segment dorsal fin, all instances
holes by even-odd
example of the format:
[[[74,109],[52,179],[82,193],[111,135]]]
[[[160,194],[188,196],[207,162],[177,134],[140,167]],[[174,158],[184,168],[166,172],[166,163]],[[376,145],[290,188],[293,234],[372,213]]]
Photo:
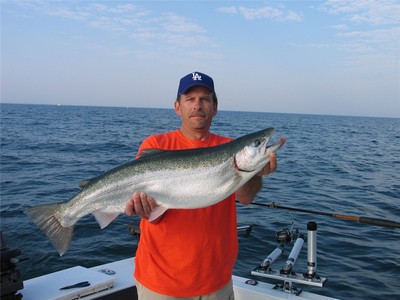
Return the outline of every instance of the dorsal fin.
[[[84,189],[85,188],[90,184],[92,180],[90,179],[84,179],[86,180],[82,180],[79,184],[80,188]]]
[[[99,176],[89,179],[85,179],[80,182],[79,184],[80,188],[84,189],[88,187],[90,185],[99,180],[99,178],[103,175],[99,175]]]
[[[166,152],[168,151],[166,150],[165,150],[157,148],[145,148],[140,151],[138,155],[140,159],[141,158],[149,157]]]

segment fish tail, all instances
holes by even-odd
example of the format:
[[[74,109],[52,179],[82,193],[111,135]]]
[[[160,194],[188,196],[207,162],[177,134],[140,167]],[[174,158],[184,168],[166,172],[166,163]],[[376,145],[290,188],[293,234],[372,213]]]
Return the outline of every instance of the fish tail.
[[[71,244],[74,227],[74,225],[67,227],[62,226],[62,225],[57,217],[59,209],[61,204],[52,204],[48,205],[43,205],[35,206],[27,210],[26,214],[30,216],[32,220],[47,236],[52,244],[57,250],[62,257],[67,251]]]

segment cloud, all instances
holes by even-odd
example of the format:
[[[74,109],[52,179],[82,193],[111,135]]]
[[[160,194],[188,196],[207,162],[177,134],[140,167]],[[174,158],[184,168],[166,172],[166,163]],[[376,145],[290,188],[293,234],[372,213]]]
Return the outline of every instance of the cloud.
[[[138,24],[139,21],[150,14],[149,11],[140,6],[131,4],[126,4],[110,6],[103,3],[84,2],[48,1],[16,1],[14,2],[10,2],[30,14],[34,12],[40,15],[45,16],[57,17],[70,20],[81,22],[91,27],[113,31],[119,31],[128,30],[130,26]]]
[[[236,15],[240,15],[248,20],[263,19],[267,19],[277,21],[302,21],[302,15],[293,11],[286,11],[272,7],[269,7],[249,8],[242,6],[236,7],[235,5],[230,7],[221,7],[217,9],[218,12],[227,14]]]
[[[185,33],[204,33],[207,31],[206,30],[197,24],[191,21],[185,17],[180,16],[173,13],[165,13],[162,17],[155,19],[154,20],[158,22],[166,32]]]
[[[79,21],[85,20],[89,18],[93,13],[89,10],[84,8],[78,7],[72,8],[66,5],[61,2],[53,1],[55,2],[47,1],[14,1],[9,3],[17,6],[23,10],[29,13],[35,12],[41,14],[41,15],[57,17]]]
[[[335,24],[337,25],[332,25],[331,28],[337,30],[347,30],[348,28],[349,27],[345,24]]]
[[[46,16],[57,17],[70,20],[81,23],[89,27],[122,35],[125,34],[127,38],[143,44],[156,46],[163,42],[178,47],[190,48],[209,42],[210,38],[206,34],[207,32],[205,28],[188,18],[174,13],[156,13],[140,5],[129,3],[116,5],[102,2],[97,3],[93,2],[38,1],[24,2],[22,1],[13,3],[25,11],[30,13],[33,11],[40,15]]]
[[[210,38],[206,34],[207,32],[205,28],[185,17],[172,13],[165,13],[160,15],[162,16],[151,18],[146,20],[146,24],[133,29],[132,38],[138,41],[149,45],[152,44],[158,44],[162,42],[166,43],[173,47],[193,48],[199,45],[203,45],[210,42]]]
[[[378,0],[340,1],[328,0],[319,7],[320,11],[335,15],[342,17],[342,24],[331,26],[332,29],[338,31],[336,35],[340,44],[339,49],[347,53],[347,65],[355,69],[367,66],[375,66],[369,70],[391,69],[394,70],[399,68],[400,38],[400,2],[389,0]]]
[[[120,14],[130,13],[136,11],[139,7],[135,5],[131,4],[128,4],[118,5],[114,7],[111,7],[106,5],[102,3],[92,3],[94,4],[90,4],[90,7],[99,12],[105,13]]]
[[[398,1],[384,0],[364,0],[356,1],[352,0],[344,1],[329,0],[320,6],[321,10],[325,11],[331,14],[342,14],[348,21],[356,23],[366,23],[374,25],[400,24],[400,4]]]
[[[64,7],[58,7],[56,8],[47,10],[46,14],[51,16],[60,17],[68,19],[79,20],[84,20],[90,17],[91,13],[86,11],[78,10],[72,10],[68,8]]]
[[[217,11],[221,13],[230,14],[235,15],[233,14],[238,14],[238,9],[234,6],[230,6],[232,7],[221,7],[217,8]]]
[[[365,48],[375,49],[376,52],[383,52],[388,55],[395,56],[399,56],[400,25],[399,27],[386,28],[367,31],[349,31],[337,34],[337,36],[350,39],[354,44],[355,42],[359,45],[364,45]]]

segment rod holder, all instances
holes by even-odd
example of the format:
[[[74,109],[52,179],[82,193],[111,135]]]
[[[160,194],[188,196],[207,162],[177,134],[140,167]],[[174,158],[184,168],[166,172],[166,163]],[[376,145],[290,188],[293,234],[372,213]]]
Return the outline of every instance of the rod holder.
[[[299,254],[304,243],[305,237],[303,234],[298,235],[293,247],[285,264],[281,270],[275,270],[270,267],[273,262],[282,254],[285,244],[282,244],[275,249],[266,259],[251,272],[251,275],[253,275],[271,279],[283,281],[283,284],[277,284],[273,289],[281,290],[288,293],[298,295],[300,294],[302,290],[294,286],[295,283],[300,284],[321,287],[327,282],[327,278],[321,277],[316,273],[317,259],[316,260],[317,250],[317,225],[314,221],[307,224],[308,238],[308,252],[307,256],[308,260],[308,267],[307,272],[303,274],[294,272],[293,268]],[[284,230],[278,233],[279,238],[283,235]],[[279,242],[286,241],[286,237],[278,240]]]
[[[280,273],[283,274],[288,275],[292,273],[292,269],[297,259],[302,247],[304,243],[304,235],[300,234],[295,243],[284,266],[281,270]]]
[[[317,262],[317,223],[312,221],[310,221],[307,225],[307,271],[304,275],[305,278],[313,278],[316,276]]]
[[[268,269],[275,260],[282,254],[284,250],[284,246],[283,245],[279,245],[274,251],[270,253],[266,259],[260,264],[259,268],[262,270],[268,270]]]

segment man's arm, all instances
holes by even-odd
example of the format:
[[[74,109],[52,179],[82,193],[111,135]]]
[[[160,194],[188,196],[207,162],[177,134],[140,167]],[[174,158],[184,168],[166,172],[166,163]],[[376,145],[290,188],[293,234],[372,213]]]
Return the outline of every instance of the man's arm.
[[[243,204],[250,204],[253,200],[257,193],[261,190],[262,186],[262,176],[265,176],[271,173],[276,171],[277,166],[277,162],[275,154],[271,153],[269,157],[269,163],[257,174],[252,178],[245,184],[235,192],[236,199]]]

